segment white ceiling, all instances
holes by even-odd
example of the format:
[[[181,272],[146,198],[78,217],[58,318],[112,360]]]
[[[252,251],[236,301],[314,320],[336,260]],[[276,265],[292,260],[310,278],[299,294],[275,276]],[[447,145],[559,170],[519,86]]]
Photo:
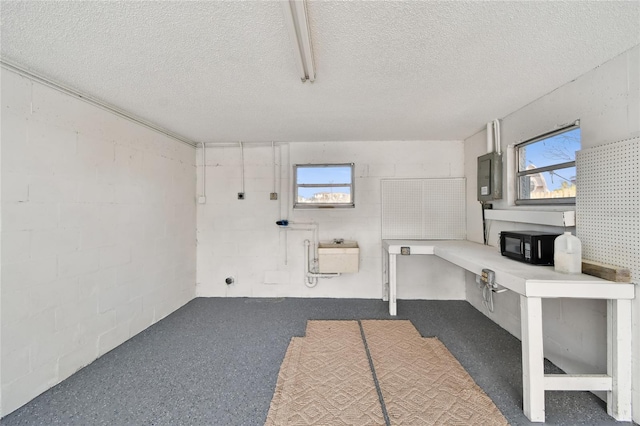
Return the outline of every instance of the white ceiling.
[[[586,1],[548,2],[310,1],[308,8],[317,74],[315,83],[300,83],[281,5],[274,1],[113,2],[1,2],[1,58],[103,100],[194,141],[297,141],[465,139],[492,119],[502,117],[640,43],[640,2]]]

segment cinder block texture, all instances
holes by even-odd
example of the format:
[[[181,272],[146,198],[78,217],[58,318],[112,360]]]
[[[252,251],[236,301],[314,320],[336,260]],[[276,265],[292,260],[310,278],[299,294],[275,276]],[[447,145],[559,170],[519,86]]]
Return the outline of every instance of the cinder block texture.
[[[525,141],[579,119],[583,149],[600,146],[635,135],[640,131],[638,116],[640,77],[639,63],[640,47],[637,46],[502,118],[502,150],[507,153],[510,145]],[[545,357],[570,374],[599,373],[607,371],[607,313],[606,302],[601,300],[554,299],[543,302]],[[480,206],[476,201],[475,170],[475,158],[485,152],[486,132],[480,132],[465,140],[465,173],[467,177],[467,238],[482,243],[482,226]],[[495,296],[495,312],[489,313],[483,304],[482,297],[475,283],[475,277],[467,274],[467,301],[518,338],[520,334],[520,309],[518,296],[508,292]],[[640,321],[640,298],[636,297],[633,303],[634,316],[633,343],[633,409],[635,422],[640,421]],[[535,225],[493,221],[490,227],[489,244],[496,247],[500,231],[519,229],[537,229],[562,233],[565,229],[556,229]],[[511,209],[510,200],[515,199],[515,180],[507,181],[510,193],[505,199],[492,203],[495,209]],[[512,163],[505,161],[503,175],[510,176],[515,168]],[[620,226],[634,226],[621,221]]]
[[[198,262],[197,295],[203,296],[272,297],[382,298],[381,257],[381,179],[406,178],[437,178],[462,177],[464,172],[463,142],[459,141],[362,141],[358,142],[300,142],[275,145],[275,165],[271,144],[244,144],[244,184],[245,200],[237,200],[237,193],[242,190],[242,154],[239,146],[206,146],[206,178],[207,204],[198,204]],[[312,163],[355,163],[355,208],[292,210],[293,198],[292,165]],[[320,241],[338,238],[357,241],[360,248],[358,272],[345,274],[331,279],[320,279],[317,286],[310,288],[305,285],[304,240],[314,240],[313,225],[290,226],[288,230],[278,227],[275,222],[281,219],[289,219],[292,223],[317,224],[317,236]],[[452,284],[445,289],[440,285],[441,275],[425,267],[423,258],[412,257],[399,285],[405,298],[426,299],[465,299],[464,278],[460,270],[451,277]],[[202,189],[202,169],[198,168],[198,187]],[[279,195],[277,202],[270,199],[269,194],[275,190]],[[235,277],[232,286],[225,283],[226,277]],[[198,146],[197,161],[201,161],[202,148]]]
[[[9,413],[192,299],[195,293],[195,152],[193,148],[54,90],[2,69],[2,311],[2,365],[2,415]],[[29,99],[32,105],[24,108],[23,99]]]

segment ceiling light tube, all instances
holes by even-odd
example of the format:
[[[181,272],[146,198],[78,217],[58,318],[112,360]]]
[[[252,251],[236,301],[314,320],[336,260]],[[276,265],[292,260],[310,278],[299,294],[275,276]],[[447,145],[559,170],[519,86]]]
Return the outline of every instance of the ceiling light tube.
[[[302,55],[304,59],[306,75],[309,81],[313,82],[315,79],[315,71],[311,41],[311,39],[308,22],[307,5],[306,0],[294,0],[300,37],[299,42],[302,48]]]
[[[294,7],[290,4],[289,0],[281,2],[283,8],[283,12],[285,19],[285,23],[289,31],[291,40],[293,45],[294,55],[299,74],[303,82],[306,81],[306,74],[304,68],[304,64],[298,38],[296,26],[294,19]]]
[[[315,68],[313,58],[313,54],[308,22],[306,4],[305,0],[287,0],[282,2],[285,23],[289,31],[293,47],[296,64],[302,82],[311,81],[315,81]]]

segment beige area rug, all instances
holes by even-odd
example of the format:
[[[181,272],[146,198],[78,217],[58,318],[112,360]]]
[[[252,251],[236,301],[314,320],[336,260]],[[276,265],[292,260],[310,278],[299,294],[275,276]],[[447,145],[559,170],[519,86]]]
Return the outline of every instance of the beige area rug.
[[[463,367],[437,338],[422,338],[410,321],[371,320],[362,321],[362,325],[391,425],[508,425],[506,420],[492,401],[473,380]]]
[[[308,321],[305,338],[296,337],[292,338],[280,370],[266,425],[385,425],[383,415],[368,359],[362,339],[358,321]]]
[[[507,421],[489,398],[478,386],[443,344],[437,338],[423,338],[408,320],[368,320],[364,321],[308,321],[306,337],[296,337],[292,339],[281,367],[266,423],[267,426],[304,425],[508,425]]]

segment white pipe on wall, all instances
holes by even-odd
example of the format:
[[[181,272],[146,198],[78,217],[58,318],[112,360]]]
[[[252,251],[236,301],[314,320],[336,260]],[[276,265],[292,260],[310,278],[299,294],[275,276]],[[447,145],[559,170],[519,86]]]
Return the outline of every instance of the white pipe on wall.
[[[487,153],[494,152],[501,154],[500,126],[500,122],[498,118],[487,123],[486,128],[486,145]]]
[[[486,145],[487,153],[493,152],[494,148],[494,142],[493,123],[492,121],[487,123],[486,128]]]
[[[272,158],[272,165],[273,183],[273,187],[272,192],[276,194],[276,162],[275,145],[273,141],[271,142]]]
[[[316,241],[317,224],[312,222],[313,223],[306,223],[288,222],[287,226],[279,226],[281,230],[290,231],[311,231],[313,241]],[[285,242],[284,246],[285,254],[285,265],[289,264],[288,263],[288,232],[285,232]],[[314,253],[314,259],[316,257]]]
[[[244,195],[245,191],[245,181],[244,183],[245,178],[245,174],[244,153],[244,146],[242,141],[240,141],[239,144],[241,152],[241,191]]]
[[[499,155],[501,152],[501,141],[500,132],[501,134],[500,127],[500,123],[499,119],[495,119],[494,122],[494,134],[495,150]]]
[[[312,239],[314,246],[314,252],[313,263],[317,262],[318,255],[317,252],[317,245],[319,237],[319,233],[318,224],[314,222],[307,223],[295,222],[289,222],[287,226],[281,228],[286,229],[297,231],[296,230],[308,231],[312,231]]]
[[[309,251],[310,243],[308,239],[304,241],[305,247],[304,254],[305,276],[305,285],[310,288],[315,287],[318,283],[318,277],[310,277],[309,274],[310,273],[309,268]]]
[[[312,240],[306,239],[305,242],[304,258],[305,270],[305,285],[311,288],[316,286],[319,278],[333,278],[341,275],[341,273],[318,273],[317,270],[318,254],[317,250],[318,246],[319,230],[318,224],[314,222],[288,222],[288,224],[280,227],[282,229],[286,231],[312,231]],[[309,250],[313,243],[313,259],[310,259]]]
[[[336,277],[341,275],[341,273],[319,273],[315,272],[315,264],[317,259],[314,259],[314,264],[313,271],[309,269],[309,254],[310,242],[308,239],[304,241],[305,245],[305,267],[306,269],[305,274],[306,278],[305,285],[311,288],[316,286],[319,278],[331,278]],[[317,245],[314,245],[314,252]]]
[[[202,149],[202,194],[203,202],[207,201],[206,200],[206,157],[205,150],[206,148],[204,143],[201,143]]]

